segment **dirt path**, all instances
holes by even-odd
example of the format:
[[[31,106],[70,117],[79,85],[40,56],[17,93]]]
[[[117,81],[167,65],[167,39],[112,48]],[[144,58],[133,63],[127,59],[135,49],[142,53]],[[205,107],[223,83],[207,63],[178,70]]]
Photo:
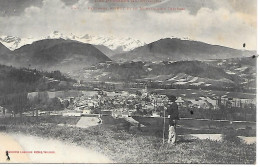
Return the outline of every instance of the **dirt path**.
[[[0,163],[25,163],[23,162],[32,163],[113,163],[108,158],[100,154],[82,147],[77,146],[73,144],[69,143],[62,142],[57,140],[41,138],[39,137],[31,136],[20,134],[8,134],[0,133],[0,138],[1,144],[0,151]],[[29,153],[9,153],[11,160],[6,162],[6,157],[5,152],[6,150],[15,151],[26,151]]]
[[[76,123],[76,127],[85,128],[92,127],[90,126],[95,126],[99,125],[100,119],[96,117],[81,117],[77,124]]]

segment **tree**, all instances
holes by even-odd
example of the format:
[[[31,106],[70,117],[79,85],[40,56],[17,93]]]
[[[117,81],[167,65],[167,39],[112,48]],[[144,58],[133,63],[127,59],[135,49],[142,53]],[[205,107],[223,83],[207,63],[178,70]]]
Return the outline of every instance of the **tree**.
[[[14,115],[18,113],[22,116],[22,113],[28,109],[30,108],[27,97],[27,93],[14,93],[16,94],[11,94],[3,96],[1,100],[1,106],[2,106],[7,109],[14,112]]]

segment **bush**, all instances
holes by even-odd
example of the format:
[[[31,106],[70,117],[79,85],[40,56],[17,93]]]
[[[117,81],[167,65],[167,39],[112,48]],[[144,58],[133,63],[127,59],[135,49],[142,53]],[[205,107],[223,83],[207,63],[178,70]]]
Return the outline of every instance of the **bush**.
[[[238,135],[237,131],[233,128],[226,128],[228,129],[224,129],[222,133],[222,138],[224,142],[240,143],[243,141],[238,137]]]

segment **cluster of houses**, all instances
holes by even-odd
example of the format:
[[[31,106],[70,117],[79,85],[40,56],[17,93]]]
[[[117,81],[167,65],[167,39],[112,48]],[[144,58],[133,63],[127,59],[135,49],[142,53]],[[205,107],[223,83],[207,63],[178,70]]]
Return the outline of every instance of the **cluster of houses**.
[[[67,91],[43,92],[34,92],[28,93],[27,97],[29,101],[40,101],[44,103],[56,98],[55,102],[59,101],[59,103],[63,105],[65,109],[74,112],[86,114],[99,114],[104,112],[108,112],[115,115],[138,115],[157,116],[161,116],[163,112],[167,108],[168,102],[168,96],[156,93],[149,93],[146,88],[139,91],[133,92],[131,93],[127,91],[103,91],[99,89],[92,91],[83,91],[71,90]],[[189,109],[194,108],[209,109],[213,110],[220,109],[222,105],[228,108],[234,107],[245,108],[256,108],[256,99],[247,97],[243,98],[231,98],[227,95],[218,96],[205,97],[207,96],[195,97],[178,96],[176,102],[181,108],[187,108]],[[0,106],[0,115],[6,112],[3,107]]]
[[[231,108],[236,108],[234,107],[241,108],[255,108],[256,106],[256,99],[250,99],[243,98],[245,99],[235,98],[231,98],[225,95],[218,97],[208,97],[202,96],[198,98],[186,98],[186,97],[182,99],[180,96],[179,99],[182,102],[179,104],[184,104],[183,107],[193,108],[212,109],[214,110],[219,109],[222,107]]]
[[[76,111],[91,114],[96,113],[96,114],[100,113],[104,111],[111,111],[112,114],[117,115],[119,114],[124,115],[141,115],[160,116],[167,107],[168,103],[168,98],[166,95],[162,95],[153,93],[148,93],[147,89],[143,89],[143,90],[136,93],[130,93],[126,91],[114,92],[98,91],[100,92],[95,91],[83,93],[82,95],[75,98],[74,100],[73,107]],[[224,95],[220,97],[206,97],[202,96],[198,98],[178,97],[176,103],[182,108],[194,108],[209,109],[214,110],[219,109],[223,106],[228,108],[235,107],[245,108],[247,107],[254,108],[257,102],[253,99],[247,99],[229,98]]]

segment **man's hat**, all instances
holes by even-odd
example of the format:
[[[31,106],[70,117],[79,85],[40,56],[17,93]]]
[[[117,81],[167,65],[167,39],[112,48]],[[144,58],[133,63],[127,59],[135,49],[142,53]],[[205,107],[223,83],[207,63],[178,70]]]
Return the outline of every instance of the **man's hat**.
[[[170,95],[168,95],[168,99],[173,102],[175,102],[177,100],[176,96]]]

